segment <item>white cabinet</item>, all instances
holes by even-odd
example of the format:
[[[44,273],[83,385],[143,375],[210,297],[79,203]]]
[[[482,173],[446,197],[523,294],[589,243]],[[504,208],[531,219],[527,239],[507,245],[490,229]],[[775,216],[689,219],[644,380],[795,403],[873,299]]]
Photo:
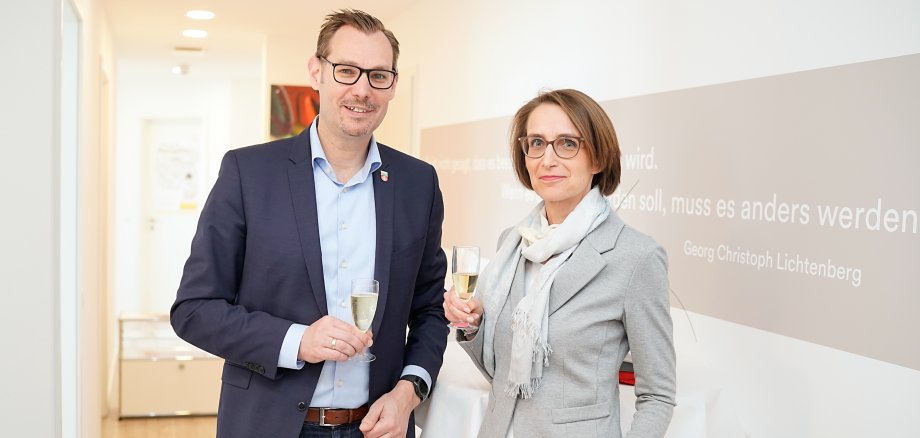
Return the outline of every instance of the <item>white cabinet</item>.
[[[124,315],[119,319],[120,359],[120,418],[135,417],[190,415],[216,415],[220,388],[220,376],[223,360],[199,349],[178,338],[169,323],[168,315]]]

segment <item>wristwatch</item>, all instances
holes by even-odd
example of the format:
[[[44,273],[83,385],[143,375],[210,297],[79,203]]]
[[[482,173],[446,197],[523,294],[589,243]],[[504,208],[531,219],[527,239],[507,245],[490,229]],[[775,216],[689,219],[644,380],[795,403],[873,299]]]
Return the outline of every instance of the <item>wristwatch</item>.
[[[408,374],[401,377],[400,380],[404,380],[408,381],[412,383],[416,394],[419,398],[421,403],[427,399],[429,391],[428,385],[425,380],[418,376]]]

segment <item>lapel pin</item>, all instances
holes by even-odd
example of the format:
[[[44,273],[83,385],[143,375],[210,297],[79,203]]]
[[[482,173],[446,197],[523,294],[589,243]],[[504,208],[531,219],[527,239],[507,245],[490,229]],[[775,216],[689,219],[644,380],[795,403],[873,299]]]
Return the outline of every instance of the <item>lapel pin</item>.
[[[380,177],[383,182],[387,182],[389,178],[388,172],[386,171],[381,171],[380,173]]]

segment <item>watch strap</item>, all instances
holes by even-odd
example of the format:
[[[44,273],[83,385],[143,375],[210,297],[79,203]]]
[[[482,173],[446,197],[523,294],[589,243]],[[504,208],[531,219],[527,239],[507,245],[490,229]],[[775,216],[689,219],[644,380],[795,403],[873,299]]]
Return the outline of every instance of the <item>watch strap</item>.
[[[412,383],[416,394],[419,398],[420,402],[424,402],[428,398],[428,394],[429,390],[427,383],[420,377],[415,375],[407,374],[399,379],[408,381]]]

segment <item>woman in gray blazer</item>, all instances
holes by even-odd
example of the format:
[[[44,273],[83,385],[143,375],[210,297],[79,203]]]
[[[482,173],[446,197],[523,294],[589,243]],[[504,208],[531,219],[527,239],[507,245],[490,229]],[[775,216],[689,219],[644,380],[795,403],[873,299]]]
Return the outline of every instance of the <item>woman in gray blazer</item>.
[[[502,233],[496,256],[480,276],[480,300],[460,301],[452,291],[445,293],[444,311],[450,321],[469,321],[474,328],[457,332],[459,342],[493,386],[479,438],[534,437],[620,437],[618,371],[627,353],[631,351],[635,372],[636,413],[627,437],[663,437],[672,416],[676,389],[675,364],[668,292],[666,252],[651,238],[622,223],[604,197],[614,192],[620,180],[620,152],[612,122],[600,106],[591,98],[577,90],[558,90],[542,93],[522,107],[513,118],[511,156],[519,181],[543,200],[521,222]]]

